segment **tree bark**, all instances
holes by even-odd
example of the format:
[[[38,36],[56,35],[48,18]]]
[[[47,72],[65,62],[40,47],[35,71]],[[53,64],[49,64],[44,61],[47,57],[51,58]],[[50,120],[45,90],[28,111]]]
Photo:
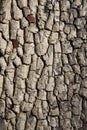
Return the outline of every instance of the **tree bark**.
[[[0,130],[87,130],[87,24],[87,4],[86,0],[0,0]]]

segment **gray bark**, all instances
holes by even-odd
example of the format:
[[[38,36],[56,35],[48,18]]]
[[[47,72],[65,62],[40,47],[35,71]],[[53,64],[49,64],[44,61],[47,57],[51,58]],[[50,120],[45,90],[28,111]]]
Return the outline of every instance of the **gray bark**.
[[[87,24],[87,0],[0,0],[0,130],[87,130]]]

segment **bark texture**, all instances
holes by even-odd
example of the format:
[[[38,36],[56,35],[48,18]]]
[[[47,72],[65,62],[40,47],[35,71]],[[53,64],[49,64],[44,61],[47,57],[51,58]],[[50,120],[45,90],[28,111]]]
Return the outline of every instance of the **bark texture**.
[[[87,130],[87,0],[0,0],[0,130]]]

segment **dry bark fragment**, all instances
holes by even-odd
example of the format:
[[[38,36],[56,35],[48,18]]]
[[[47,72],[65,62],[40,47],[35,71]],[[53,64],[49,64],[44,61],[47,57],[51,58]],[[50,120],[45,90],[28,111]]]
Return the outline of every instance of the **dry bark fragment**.
[[[31,23],[35,23],[35,17],[31,14],[27,16],[27,20]]]
[[[17,39],[13,39],[12,41],[13,45],[13,48],[17,48],[19,45],[19,43]]]

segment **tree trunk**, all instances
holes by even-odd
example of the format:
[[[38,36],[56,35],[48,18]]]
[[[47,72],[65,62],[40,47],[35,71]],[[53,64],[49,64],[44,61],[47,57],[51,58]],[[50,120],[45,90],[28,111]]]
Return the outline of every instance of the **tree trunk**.
[[[86,0],[0,0],[0,130],[87,130],[87,24],[87,4]]]

